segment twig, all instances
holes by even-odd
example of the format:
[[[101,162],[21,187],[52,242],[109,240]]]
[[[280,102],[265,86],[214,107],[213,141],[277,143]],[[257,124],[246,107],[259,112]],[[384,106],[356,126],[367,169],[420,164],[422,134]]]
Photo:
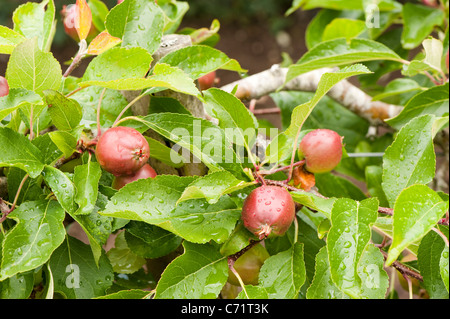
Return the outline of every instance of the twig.
[[[3,223],[3,222],[6,218],[16,207],[17,201],[24,184],[30,175],[26,174],[19,185],[18,189],[17,189],[15,197],[12,205],[10,209],[8,210],[4,210],[3,211],[4,207],[1,209],[3,214],[1,218],[0,219],[0,224]]]
[[[273,169],[269,171],[260,171],[260,174],[263,175],[270,175],[281,171],[286,170],[290,168],[290,165],[286,166],[284,166],[279,168]],[[302,160],[293,164],[294,167],[297,166],[303,165],[305,162],[305,160]]]
[[[117,117],[112,126],[116,126],[123,115],[130,107],[145,95],[141,94],[142,95],[139,95],[130,102],[129,103],[121,112]]]
[[[275,108],[256,109],[255,109],[251,112],[255,115],[275,114],[279,114],[281,113],[281,109],[277,107],[273,107]]]
[[[408,267],[397,261],[394,261],[391,266],[398,270],[402,275],[405,275],[416,279],[420,281],[423,281],[423,277],[417,272]],[[385,260],[387,259],[388,253],[386,252],[380,248],[380,252],[381,252]]]
[[[313,92],[317,90],[317,86],[320,80],[321,76],[325,73],[334,71],[334,69],[326,68],[315,70],[301,75],[292,80],[284,85],[288,69],[280,67],[279,65],[274,65],[269,69],[247,77],[221,87],[223,91],[232,92],[236,85],[238,86],[235,96],[242,100],[258,99],[262,97],[278,91],[281,87],[283,91],[296,91]],[[367,120],[373,125],[378,125],[383,124],[384,120],[395,116],[399,114],[403,107],[382,102],[383,101],[372,101],[372,97],[345,79],[328,91],[327,95],[338,102],[351,111]]]
[[[235,261],[240,257],[246,252],[261,241],[262,240],[255,240],[251,239],[249,242],[249,245],[248,245],[238,252],[229,256],[228,257],[229,261],[230,259]]]
[[[72,160],[79,158],[82,155],[78,152],[74,152],[72,155],[66,158],[67,157],[63,157],[57,160],[53,166],[56,168],[60,168],[63,165],[71,161]]]
[[[81,40],[79,44],[79,49],[77,53],[68,68],[65,72],[63,76],[65,78],[67,78],[72,72],[81,62],[81,61],[87,53],[87,43],[85,40]]]

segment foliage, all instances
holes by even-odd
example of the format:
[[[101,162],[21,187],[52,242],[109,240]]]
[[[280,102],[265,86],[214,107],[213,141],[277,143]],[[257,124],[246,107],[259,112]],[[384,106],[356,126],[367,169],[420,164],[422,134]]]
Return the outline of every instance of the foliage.
[[[270,95],[281,110],[283,130],[272,136],[267,147],[260,141],[263,124],[234,94],[215,88],[199,91],[196,79],[218,69],[245,74],[239,62],[214,48],[220,24],[216,19],[210,28],[181,30],[192,38],[193,45],[174,50],[161,58],[157,53],[166,36],[175,34],[189,5],[177,0],[127,0],[109,9],[101,0],[77,1],[81,7],[78,18],[79,49],[67,69],[50,52],[57,21],[53,0],[22,4],[13,12],[13,29],[0,25],[0,53],[10,55],[6,73],[10,94],[0,98],[0,177],[8,183],[1,199],[0,297],[6,298],[216,298],[221,295],[242,298],[353,298],[382,299],[396,296],[384,266],[396,267],[405,278],[419,279],[423,297],[448,298],[448,194],[436,187],[437,141],[448,132],[448,28],[448,0],[435,8],[416,3],[402,4],[393,0],[380,0],[375,11],[367,11],[368,1],[294,0],[288,15],[296,10],[320,9],[306,30],[307,53],[288,67],[287,80],[324,67],[337,68],[322,75],[315,93],[281,90]],[[265,238],[263,243],[270,255],[261,267],[258,286],[243,285],[238,296],[226,281],[234,260],[260,240],[243,227],[241,212],[245,197],[260,183],[286,187],[297,205],[296,219],[284,236]],[[130,183],[119,190],[112,189],[112,175],[101,168],[95,158],[95,142],[106,129],[119,125],[134,127],[149,140],[151,160],[173,170],[174,174],[164,174]],[[300,166],[296,147],[305,134],[314,128],[330,128],[344,137],[344,157],[334,172],[314,175],[314,190],[307,191],[290,181],[293,166]],[[373,135],[368,122],[326,95],[333,87],[348,78],[359,82],[361,89],[379,101],[403,106],[401,113],[383,123],[386,133]],[[130,107],[150,97],[148,114],[134,115]],[[80,79],[69,75],[86,56],[92,58]],[[96,39],[85,41],[92,21],[100,33]],[[201,103],[208,116],[199,117],[190,104]],[[192,166],[201,167],[206,174],[182,174]],[[82,229],[83,241],[71,235],[77,225]],[[408,60],[410,50],[421,49],[412,60]],[[382,157],[367,157],[360,153],[382,153]],[[114,249],[106,245],[108,237],[115,240]],[[397,71],[402,76],[388,77]],[[136,93],[131,100],[128,91]]]

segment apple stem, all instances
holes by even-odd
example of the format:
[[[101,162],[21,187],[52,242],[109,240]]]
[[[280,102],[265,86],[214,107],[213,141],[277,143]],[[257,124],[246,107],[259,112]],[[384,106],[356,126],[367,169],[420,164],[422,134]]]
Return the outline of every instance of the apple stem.
[[[285,166],[275,169],[274,169],[267,171],[261,171],[260,174],[265,175],[270,175],[278,172],[283,171],[290,168],[290,165],[286,166]],[[293,167],[299,166],[305,164],[306,161],[304,160],[302,160],[293,164]]]
[[[23,178],[16,192],[11,208],[7,209],[4,212],[2,208],[2,212],[3,214],[0,219],[0,224],[4,223],[3,222],[10,213],[15,209],[18,199],[18,198],[26,180],[27,180],[29,176],[27,173]]]
[[[239,283],[243,290],[246,295],[247,298],[250,299],[246,291],[244,282],[243,281],[239,274],[234,267],[235,260],[231,258],[228,258],[228,266],[229,268],[236,277],[238,279]]]
[[[79,49],[76,55],[72,61],[72,62],[64,74],[63,77],[66,78],[70,75],[75,68],[79,65],[81,61],[87,53],[87,44],[86,40],[82,40],[79,44]]]

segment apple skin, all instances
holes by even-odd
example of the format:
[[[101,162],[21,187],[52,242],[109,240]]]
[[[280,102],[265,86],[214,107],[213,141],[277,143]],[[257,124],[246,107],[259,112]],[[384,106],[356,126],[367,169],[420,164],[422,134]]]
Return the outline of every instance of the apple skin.
[[[2,76],[0,76],[0,97],[1,97],[5,96],[9,94],[9,86],[7,80]]]
[[[198,81],[199,87],[201,91],[206,90],[214,86],[216,78],[216,73],[217,72],[213,71],[199,78],[198,77]]]
[[[148,142],[142,134],[133,128],[117,126],[109,129],[101,135],[97,143],[95,152],[98,163],[102,166],[102,168],[116,176],[132,175],[136,172],[148,161],[150,152]]]
[[[266,259],[270,257],[270,256],[266,249],[259,243],[254,246],[247,251],[241,256],[237,259],[233,266],[238,273],[242,280],[245,285],[257,285],[260,269]],[[239,281],[234,273],[229,269],[228,282],[233,285],[240,286]]]
[[[290,194],[285,188],[277,186],[268,186],[264,185],[253,190],[248,196],[244,202],[241,217],[246,228],[261,239],[271,236],[282,236],[288,229],[292,223],[295,217],[295,204]]]
[[[144,164],[143,167],[138,170],[135,174],[131,175],[119,176],[115,176],[113,180],[112,187],[113,188],[117,190],[121,189],[121,188],[127,184],[135,181],[140,179],[153,178],[157,176],[157,174],[155,170],[148,164]]]
[[[427,6],[436,8],[439,7],[438,1],[436,0],[422,0],[422,3]]]
[[[299,146],[298,152],[299,158],[307,160],[305,166],[306,170],[312,173],[322,173],[329,172],[335,168],[340,163],[342,156],[342,137],[334,131],[327,129],[317,129],[306,134],[303,138]]]

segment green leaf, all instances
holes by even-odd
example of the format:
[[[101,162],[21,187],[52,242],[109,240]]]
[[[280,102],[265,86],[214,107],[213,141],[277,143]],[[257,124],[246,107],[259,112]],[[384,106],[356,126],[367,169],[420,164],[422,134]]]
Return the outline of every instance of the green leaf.
[[[92,13],[92,22],[96,29],[100,32],[104,31],[105,27],[104,22],[106,17],[109,12],[108,8],[102,1],[98,0],[89,0],[88,3]]]
[[[425,38],[433,31],[434,27],[442,24],[444,20],[445,16],[444,12],[439,9],[431,8],[427,6],[410,3],[406,3],[403,7],[403,17],[404,25],[401,42],[403,47],[406,49],[412,49],[420,45]]]
[[[285,83],[304,73],[317,69],[327,67],[332,67],[367,61],[378,60],[384,60],[401,61],[401,58],[393,51],[379,42],[363,39],[352,39],[349,44],[344,38],[324,42],[317,45],[305,54],[302,57],[296,64],[290,66],[286,78]]]
[[[316,185],[319,191],[319,193],[327,197],[341,197],[350,198],[356,200],[362,200],[366,198],[366,197],[359,187],[358,187],[350,181],[348,179],[328,173],[322,174],[316,174],[315,177]]]
[[[167,219],[170,223],[172,231],[176,234],[191,242],[200,243],[205,243],[213,240],[218,243],[222,243],[227,240],[241,216],[241,209],[237,209],[234,201],[227,196],[223,196],[217,203],[209,205],[204,199],[191,200],[180,203]]]
[[[52,190],[61,205],[67,212],[71,213],[75,211],[77,206],[74,200],[76,192],[75,186],[68,176],[58,169],[48,165],[45,165],[44,169],[42,172],[44,179],[47,184]]]
[[[447,290],[448,293],[449,291],[449,247],[445,246],[443,251],[442,252],[440,261],[439,266],[440,264],[440,270],[441,276]]]
[[[327,41],[341,38],[345,38],[348,42],[362,33],[366,28],[366,24],[364,21],[345,18],[336,18],[326,26],[322,35],[322,41]]]
[[[103,250],[102,246],[106,244],[107,240],[111,234],[114,230],[113,227],[114,219],[110,217],[103,216],[97,213],[99,210],[104,209],[109,199],[103,194],[99,193],[95,205],[94,209],[88,214],[82,215],[73,213],[69,215],[82,227],[82,228],[88,237],[91,249],[97,266]]]
[[[259,285],[265,288],[268,294],[270,299],[293,299],[297,297],[302,286],[306,278],[306,274],[303,251],[303,244],[299,243],[296,243],[289,249],[268,258],[264,263],[260,270],[259,279]]]
[[[111,35],[122,39],[122,47],[140,47],[146,49],[151,55],[158,49],[162,37],[164,25],[164,13],[154,2],[143,0],[128,0],[112,8],[106,18],[105,24],[106,28]]]
[[[381,206],[385,207],[389,206],[386,196],[382,188],[382,167],[374,165],[370,165],[365,167],[365,177],[368,191],[371,197],[376,197],[379,201]]]
[[[134,299],[143,299],[150,294],[148,291],[141,290],[139,289],[131,289],[129,290],[121,290],[117,292],[95,298],[96,299],[123,299],[127,300]]]
[[[391,238],[393,237],[393,218],[389,217],[378,217],[376,223],[371,227],[374,228],[379,232],[383,232],[382,233]],[[419,248],[420,240],[409,244],[409,245],[406,249],[413,255],[417,256],[418,248]]]
[[[345,137],[345,146],[347,150],[353,150],[356,145],[364,138],[369,126],[368,122],[327,96],[323,97],[314,108],[302,127],[302,130],[322,128],[330,129],[335,131],[340,135]],[[270,94],[270,96],[281,110],[283,129],[288,128],[291,122],[291,115],[295,107],[311,100],[314,95],[312,92],[284,91]]]
[[[158,160],[170,166],[177,168],[184,166],[184,158],[179,154],[172,149],[160,142],[152,138],[145,136],[146,139],[149,144],[150,151],[150,157]]]
[[[54,29],[56,25],[54,22],[55,12],[55,8],[53,0],[45,0],[40,3],[29,2],[19,6],[13,13],[14,30],[22,35],[26,38],[29,39],[37,37],[39,46],[42,51],[49,51],[55,30]]]
[[[10,88],[22,88],[36,93],[42,96],[43,91],[50,89],[56,90],[60,89],[62,74],[61,67],[58,61],[53,57],[52,53],[45,53],[38,48],[37,38],[28,39],[17,45],[10,57],[6,72],[6,76]]]
[[[125,237],[125,233],[121,231],[115,240],[115,246],[107,252],[107,256],[111,263],[114,272],[118,273],[129,274],[133,273],[137,271],[145,264],[146,260],[143,258],[133,253],[128,246]]]
[[[168,64],[181,69],[193,79],[197,79],[200,77],[218,69],[240,72],[246,72],[235,59],[231,59],[224,53],[209,46],[201,45],[193,45],[171,52],[163,57],[159,62]]]
[[[51,131],[53,132],[49,132],[49,136],[53,142],[66,158],[73,154],[76,149],[77,144],[78,140],[74,135],[66,131]]]
[[[103,91],[103,87],[87,87],[82,90],[72,95],[70,99],[77,101],[80,105],[82,107],[83,115],[82,123],[86,126],[92,128],[96,128],[97,120],[97,114],[98,102]],[[125,97],[119,92],[115,90],[107,89],[104,94],[100,111],[100,123],[101,127],[111,127],[117,117],[128,103]],[[124,117],[133,115],[131,110],[129,109],[124,113]]]
[[[309,23],[306,30],[305,37],[307,49],[309,50],[322,41],[322,36],[325,29],[330,22],[344,14],[345,17],[345,13],[334,10],[329,10],[325,9],[319,11]]]
[[[47,90],[43,92],[48,106],[48,110],[50,114],[53,124],[59,129],[57,130],[68,131],[73,130],[80,122],[82,118],[82,110],[79,104],[74,100],[67,98],[62,94],[54,90]]]
[[[43,190],[41,187],[41,182],[42,182],[40,178],[32,179],[28,177],[23,184],[19,195],[17,199],[17,205],[19,205],[23,202],[28,201],[39,200],[43,194]],[[8,169],[7,176],[7,187],[9,200],[10,202],[14,201],[15,196],[23,179],[27,173],[19,168],[12,167]]]
[[[177,29],[182,21],[184,16],[189,9],[189,4],[184,1],[170,0],[172,1],[159,2],[158,4],[163,11],[165,15],[165,20],[164,33],[167,34],[176,33]]]
[[[291,192],[294,201],[305,206],[314,210],[320,211],[322,213],[328,218],[331,218],[331,213],[335,198],[327,198],[327,199],[320,197],[308,192],[302,192]]]
[[[291,120],[291,124],[284,133],[291,137],[295,137],[298,131],[302,126],[305,121],[311,113],[314,108],[318,103],[323,96],[335,85],[341,81],[349,77],[362,74],[367,74],[371,72],[364,66],[362,65],[352,65],[352,66],[343,68],[343,69],[333,73],[324,73],[321,78],[317,87],[316,93],[310,101],[300,105],[295,108],[292,113]]]
[[[378,200],[374,198],[367,199],[359,202],[343,198],[335,201],[331,215],[331,222],[332,226],[329,231],[327,238],[327,245],[330,267],[331,278],[338,288],[353,298],[359,298],[363,295],[361,279],[358,274],[358,267],[369,243],[371,236],[371,225],[377,220]]]
[[[0,299],[28,299],[34,287],[34,271],[30,271],[18,274],[17,274],[0,282]]]
[[[32,178],[36,178],[44,168],[44,159],[39,149],[35,146],[24,136],[8,128],[4,127],[0,129],[0,166],[8,166],[17,167],[27,172]]]
[[[25,89],[17,88],[11,88],[7,96],[0,97],[0,120],[2,120],[11,113],[17,109],[28,103],[33,104],[41,103],[42,99],[39,95],[31,91]]]
[[[309,299],[350,299],[347,295],[338,289],[331,279],[330,269],[330,265],[328,259],[327,247],[322,247],[319,251],[316,256],[315,269],[314,278],[311,285],[307,290],[306,297]]]
[[[150,86],[157,87],[164,87],[179,92],[196,96],[201,95],[192,79],[182,70],[177,67],[174,67],[164,63],[159,62],[153,67],[152,75],[147,78],[148,83],[155,83]]]
[[[74,197],[75,202],[79,205],[79,207],[75,214],[87,214],[91,213],[95,206],[97,200],[98,194],[98,188],[99,182],[102,172],[100,165],[96,162],[88,161],[88,163],[81,165],[76,166],[74,170],[73,180],[76,190],[75,199]]]
[[[417,117],[428,114],[434,114],[437,118],[449,114],[449,83],[442,85],[433,87],[423,92],[419,93],[409,100],[399,115],[386,121],[390,125],[396,129],[399,130],[410,121]]]
[[[101,214],[107,216],[123,218],[141,221],[158,226],[174,233],[192,242],[203,243],[213,240],[217,242],[222,242],[228,238],[240,216],[240,212],[230,198],[224,197],[215,204],[210,205],[204,200],[190,200],[175,206],[184,190],[194,179],[190,177],[182,177],[167,175],[162,175],[151,179],[141,180],[128,184],[116,193]]]
[[[417,241],[427,234],[431,229],[442,217],[448,209],[449,203],[445,201],[435,192],[427,186],[418,184],[409,187],[402,191],[398,197],[394,207],[393,225],[394,229],[393,236],[393,240],[388,253],[389,253],[386,263],[388,265],[392,264],[407,246],[413,242]]]
[[[5,26],[0,26],[0,54],[11,54],[16,46],[20,43],[25,40],[25,37],[19,33],[10,29]]]
[[[50,264],[55,281],[54,291],[60,294],[67,299],[88,299],[104,295],[106,290],[111,286],[114,278],[114,273],[106,255],[102,254],[99,260],[97,267],[89,245],[85,245],[80,241],[72,237],[67,236],[65,241],[53,254],[50,260]]]
[[[172,233],[157,226],[148,224],[143,222],[131,221],[126,226],[125,236],[128,246],[132,252],[139,256],[146,258],[158,258],[166,255],[178,248],[182,241],[182,238]]]
[[[427,291],[431,299],[449,299],[449,294],[441,274],[441,259],[445,249],[445,243],[439,235],[433,231],[430,231],[422,240],[419,247],[418,256],[418,266],[423,279],[423,285]],[[446,233],[448,236],[448,228],[446,228]]]
[[[80,83],[81,87],[92,85],[99,86],[116,90],[142,90],[150,87],[154,88],[158,88],[157,92],[166,89],[171,89],[178,92],[196,96],[200,94],[192,79],[181,70],[177,68],[164,64],[159,63],[154,67],[153,74],[147,78],[131,78],[111,80],[107,81],[100,80],[90,80]],[[155,93],[151,90],[147,90],[144,94]]]
[[[177,258],[167,266],[158,283],[155,296],[156,299],[213,299],[217,297],[228,278],[228,270],[227,259],[219,253],[218,249],[214,246],[209,244],[200,245],[191,243],[185,241],[183,244],[185,251],[183,255]]]
[[[190,151],[196,157],[193,161],[201,160],[212,172],[222,170],[226,170],[232,173],[238,178],[245,179],[241,163],[245,159],[237,158],[236,154],[231,147],[231,144],[224,131],[210,122],[190,115],[167,113],[161,113],[157,114],[151,114],[143,118],[141,122],[161,135],[175,143],[180,147]],[[175,144],[174,149],[178,150],[177,147]]]
[[[258,126],[257,120],[241,101],[231,94],[216,88],[212,88],[204,92],[205,106],[206,112],[211,116],[219,120],[218,126],[225,130],[225,133],[230,132],[232,136],[227,138],[238,145],[244,145],[249,153],[256,136],[256,129]]]
[[[245,285],[242,290],[235,299],[269,299],[269,296],[266,289],[264,287],[249,285]]]
[[[383,181],[382,186],[391,207],[393,207],[397,197],[403,189],[414,184],[427,184],[435,177],[435,156],[432,138],[432,128],[434,121],[434,116],[430,115],[425,115],[413,119],[400,130],[393,143],[387,148],[383,157]]]
[[[222,171],[220,172],[215,172],[199,178],[192,182],[184,191],[178,202],[194,199],[204,198],[211,204],[216,203],[222,196],[252,185],[252,182],[245,182],[238,179],[230,173],[226,171]]]
[[[38,136],[32,140],[32,144],[34,145],[40,150],[42,154],[45,159],[45,164],[50,164],[62,156],[62,154],[55,143],[53,142],[51,138],[50,133],[46,133]]]
[[[379,249],[373,245],[369,245],[367,249],[364,253],[358,265],[358,275],[361,281],[361,294],[364,299],[385,299],[386,293],[389,287],[389,277],[384,268],[384,258]]]
[[[114,47],[95,57],[89,64],[79,84],[82,87],[90,85],[98,85],[98,83],[104,82],[108,83],[110,81],[131,79],[136,80],[144,78],[149,70],[153,58],[145,49],[136,47],[129,48],[127,47]]]
[[[292,12],[299,9],[310,10],[316,8],[325,8],[337,10],[363,10],[366,8],[364,6],[366,2],[365,0],[354,0],[350,1],[332,0],[294,0],[292,6],[288,12]],[[383,0],[377,2],[378,9],[381,11],[392,10],[398,7],[398,3],[392,0]]]
[[[115,194],[104,210],[99,213],[102,215],[146,222],[150,224],[158,225],[164,223],[164,217],[169,215],[171,211],[175,209],[177,201],[186,187],[194,180],[194,177],[183,177],[168,175],[159,175],[152,179],[139,180],[126,185]]]
[[[19,273],[34,269],[48,261],[54,250],[64,241],[65,231],[63,221],[65,216],[64,211],[58,203],[52,200],[48,201],[41,200],[39,201],[31,201],[23,203],[11,213],[7,217],[14,219],[17,223],[15,227],[7,233],[3,242],[2,260],[0,274],[0,281]]]
[[[424,89],[415,81],[411,79],[405,78],[399,78],[393,80],[387,84],[382,93],[378,94],[371,99],[374,101],[382,100],[394,96],[407,93],[420,91]],[[388,122],[392,120],[392,119],[385,121]]]

